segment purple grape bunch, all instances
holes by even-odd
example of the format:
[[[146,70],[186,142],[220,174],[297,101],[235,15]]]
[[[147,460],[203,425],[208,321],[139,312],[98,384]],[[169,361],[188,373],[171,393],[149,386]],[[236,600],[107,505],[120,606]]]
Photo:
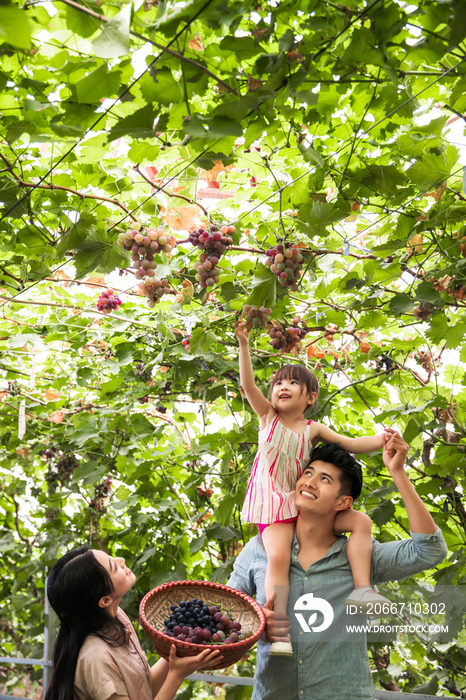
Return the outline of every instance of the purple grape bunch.
[[[269,320],[269,317],[272,312],[271,308],[246,305],[242,309],[243,316],[249,330],[254,327],[265,329]]]
[[[161,280],[154,278],[146,277],[138,286],[138,291],[139,295],[146,296],[148,299],[148,307],[153,308],[161,299],[164,295],[177,293],[169,286],[170,284],[166,278]]]
[[[144,368],[143,362],[135,364],[134,376],[145,383],[149,382],[152,376],[152,372],[151,368]]]
[[[290,242],[283,242],[283,239],[279,238],[275,247],[269,248],[266,252],[266,264],[277,277],[280,284],[285,287],[289,287],[293,292],[298,289],[298,283],[304,260],[304,257],[300,251],[298,245]]]
[[[123,233],[120,233],[117,240],[117,244],[126,250],[132,252],[132,267],[136,269],[135,276],[140,279],[145,277],[152,278],[155,276],[155,271],[157,264],[154,259],[154,255],[163,251],[170,254],[172,250],[177,244],[176,238],[173,235],[169,234],[160,226],[156,228],[152,226],[146,227],[142,226],[137,222],[133,222],[130,229]]]
[[[250,630],[241,633],[241,624],[232,620],[225,610],[216,605],[210,605],[199,599],[193,598],[170,606],[171,613],[169,618],[164,621],[165,627],[164,633],[173,638],[195,644],[229,644],[244,640],[253,635]]]
[[[303,348],[301,343],[308,331],[308,330],[304,322],[302,324],[301,321],[301,317],[298,316],[293,319],[293,325],[286,327],[283,325],[277,325],[271,328],[269,332],[270,342],[273,348],[278,350],[282,353],[288,353],[294,351],[301,352]],[[300,322],[302,327],[299,326]]]
[[[215,268],[218,265],[220,257],[233,242],[231,235],[236,231],[235,227],[231,225],[224,225],[219,229],[215,224],[211,224],[209,230],[201,228],[190,233],[188,240],[191,244],[197,247],[202,251],[198,259],[194,264],[194,268],[196,272],[195,280],[199,282],[201,288],[211,287],[219,282],[219,270]]]
[[[121,299],[117,296],[111,288],[107,290],[102,292],[99,297],[97,301],[97,310],[105,314],[109,314],[112,311],[117,309],[122,303]]]

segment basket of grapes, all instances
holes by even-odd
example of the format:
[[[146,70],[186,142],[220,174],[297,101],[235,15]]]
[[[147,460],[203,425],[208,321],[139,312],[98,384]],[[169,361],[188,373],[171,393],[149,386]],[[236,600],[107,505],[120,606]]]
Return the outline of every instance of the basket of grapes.
[[[178,656],[195,656],[205,649],[219,647],[223,658],[215,668],[223,668],[235,663],[257,642],[265,628],[265,617],[261,607],[248,595],[218,583],[199,581],[168,582],[150,591],[142,600],[140,606],[140,617],[141,623],[159,655],[167,660],[172,644],[176,645]]]

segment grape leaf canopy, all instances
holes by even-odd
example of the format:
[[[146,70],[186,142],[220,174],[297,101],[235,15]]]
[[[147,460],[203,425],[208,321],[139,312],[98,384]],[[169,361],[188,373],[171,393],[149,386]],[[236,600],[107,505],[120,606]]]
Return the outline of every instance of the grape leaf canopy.
[[[438,568],[408,580],[423,598],[422,580],[450,598],[449,631],[427,642],[421,636],[368,646],[374,679],[385,689],[462,695],[466,694],[464,617],[466,609],[465,415],[466,407],[466,197],[463,177],[466,100],[466,4],[460,0],[303,1],[149,0],[60,0],[24,2],[4,0],[0,3],[0,421],[1,461],[0,528],[2,613],[0,635],[3,656],[41,656],[45,573],[59,554],[84,542],[126,558],[138,579],[123,605],[135,621],[141,595],[162,582],[189,578],[226,581],[238,553],[257,530],[241,520],[241,508],[257,444],[258,423],[240,387],[235,324],[242,318],[251,325],[251,354],[257,383],[266,394],[271,375],[282,363],[303,363],[316,374],[321,389],[315,418],[349,436],[378,435],[386,427],[397,428],[409,444],[408,473],[446,539],[450,555]],[[365,485],[357,506],[372,518],[374,537],[383,542],[409,537],[407,514],[379,454],[362,455]],[[39,689],[40,669],[31,667],[20,683]],[[252,676],[255,656],[249,655],[233,672]],[[240,686],[226,691],[227,699],[249,697],[250,689]],[[18,674],[8,667],[4,688],[18,687]],[[212,692],[200,684],[199,698]],[[386,592],[397,599],[395,583]]]

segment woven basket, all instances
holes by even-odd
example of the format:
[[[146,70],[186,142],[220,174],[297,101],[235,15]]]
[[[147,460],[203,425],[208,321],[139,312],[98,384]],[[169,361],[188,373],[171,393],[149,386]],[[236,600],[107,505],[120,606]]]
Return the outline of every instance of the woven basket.
[[[255,645],[265,628],[265,616],[260,606],[248,595],[218,583],[199,581],[168,582],[150,591],[142,600],[140,606],[140,618],[142,626],[153,644],[158,654],[167,660],[171,646],[175,643],[177,650],[177,655],[181,657],[198,655],[204,649],[219,649],[224,658],[214,668],[224,668],[235,663],[251,648]],[[163,633],[165,626],[164,622],[171,614],[170,606],[192,598],[202,599],[208,605],[221,605],[229,611],[231,619],[241,623],[241,632],[249,630],[253,633],[250,638],[230,644],[195,644],[174,639]]]

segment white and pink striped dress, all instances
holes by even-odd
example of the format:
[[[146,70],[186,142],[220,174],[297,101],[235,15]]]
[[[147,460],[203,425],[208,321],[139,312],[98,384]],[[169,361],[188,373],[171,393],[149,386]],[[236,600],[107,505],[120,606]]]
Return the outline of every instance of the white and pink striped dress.
[[[295,504],[295,485],[309,461],[311,448],[310,429],[311,420],[309,421],[303,434],[296,433],[282,424],[277,414],[267,426],[259,434],[259,446],[248,484],[242,512],[242,517],[245,521],[258,524],[269,524],[297,517],[297,510]]]

